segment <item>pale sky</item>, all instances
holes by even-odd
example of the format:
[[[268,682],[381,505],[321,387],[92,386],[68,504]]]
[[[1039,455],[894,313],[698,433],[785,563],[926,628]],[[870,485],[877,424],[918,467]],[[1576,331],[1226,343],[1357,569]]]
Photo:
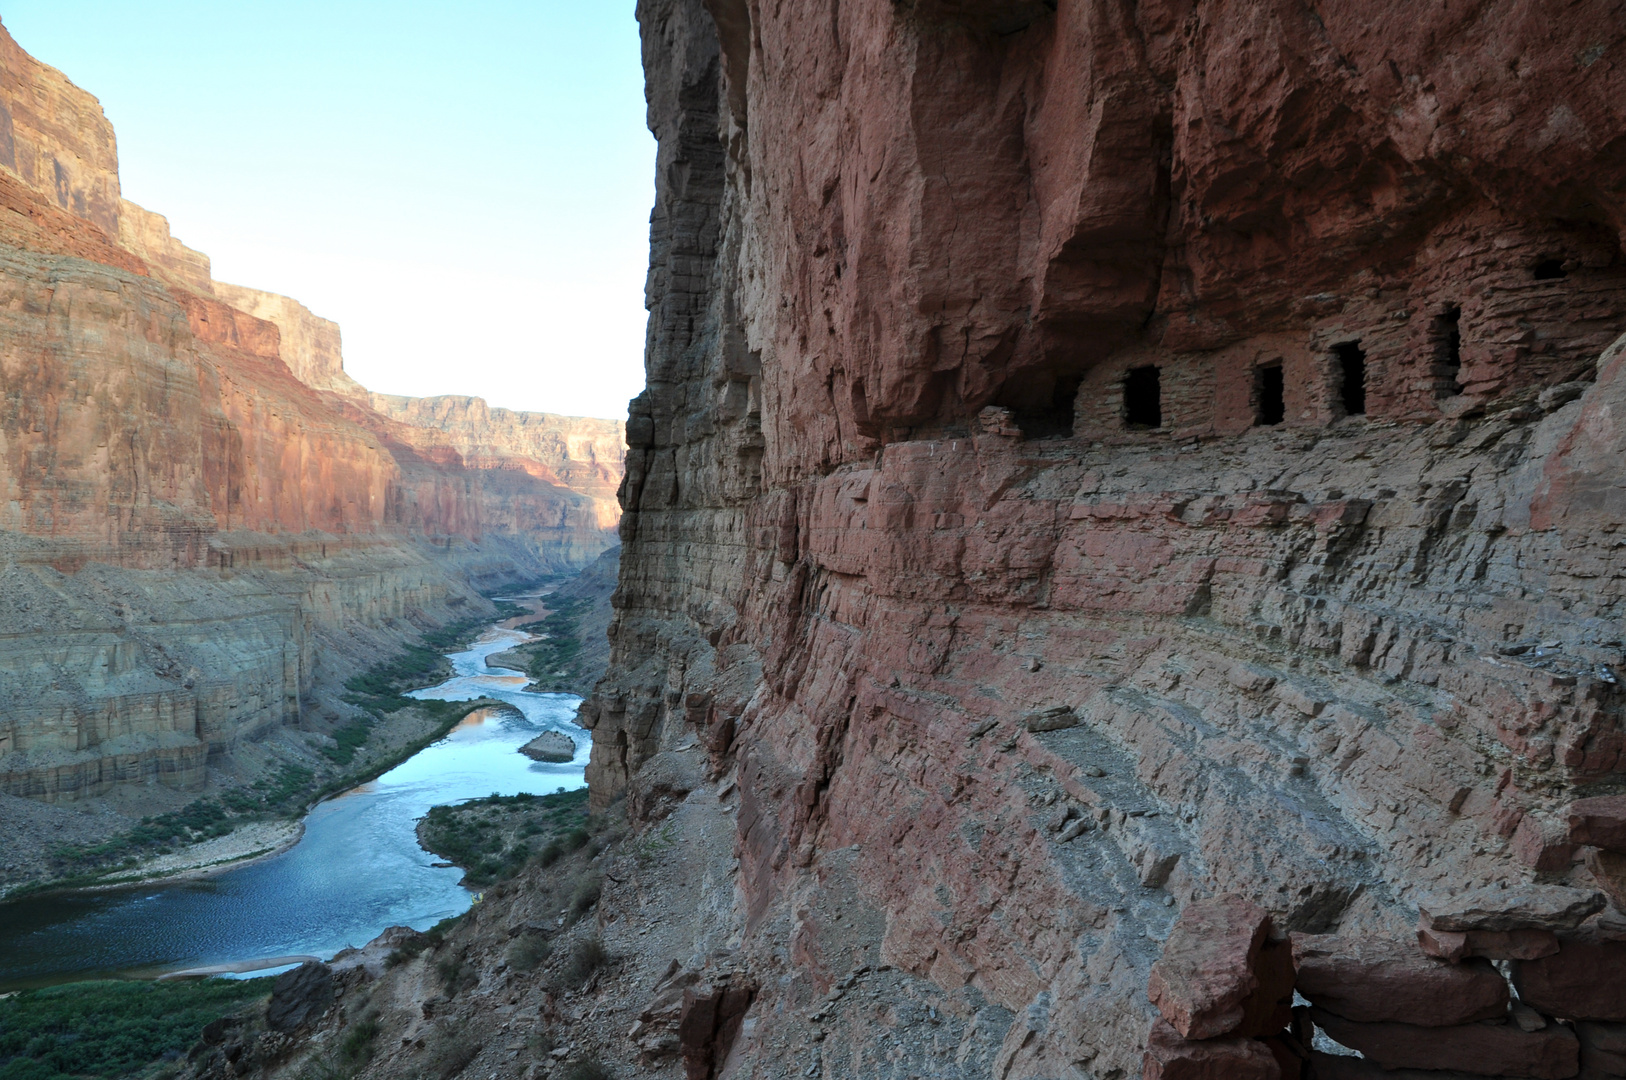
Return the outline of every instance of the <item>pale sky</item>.
[[[123,196],[169,218],[175,236],[212,257],[216,279],[290,295],[342,327],[347,371],[374,391],[414,395],[475,394],[503,407],[620,418],[643,383],[644,287],[655,146],[646,126],[634,0],[470,0],[437,4],[404,0],[0,0],[0,19],[22,47],[99,98],[118,135]]]

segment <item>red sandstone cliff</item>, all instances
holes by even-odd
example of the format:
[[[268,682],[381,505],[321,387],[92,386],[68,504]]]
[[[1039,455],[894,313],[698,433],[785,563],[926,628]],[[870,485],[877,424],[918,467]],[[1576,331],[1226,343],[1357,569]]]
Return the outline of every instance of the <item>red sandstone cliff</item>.
[[[623,796],[642,828],[667,815],[696,838],[734,812],[733,855],[710,863],[694,953],[725,946],[762,989],[725,1075],[793,1075],[810,1055],[826,1075],[1138,1076],[1152,1018],[1148,971],[1182,908],[1222,892],[1255,900],[1284,929],[1408,941],[1425,896],[1528,881],[1597,887],[1562,821],[1572,799],[1626,784],[1618,459],[1626,308],[1626,37],[1618,4],[1309,5],[1289,0],[1234,3],[642,0],[650,122],[660,141],[650,274],[649,390],[632,404],[612,670],[589,705],[596,805]],[[819,1004],[846,971],[885,960],[915,981],[900,992],[937,1003],[911,1044],[905,1006]]]

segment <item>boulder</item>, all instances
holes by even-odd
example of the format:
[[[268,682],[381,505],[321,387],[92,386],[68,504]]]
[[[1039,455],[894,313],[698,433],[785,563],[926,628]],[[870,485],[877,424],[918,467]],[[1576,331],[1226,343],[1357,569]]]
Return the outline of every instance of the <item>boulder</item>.
[[[756,994],[758,984],[738,975],[724,975],[684,988],[677,1027],[677,1034],[687,1080],[709,1080],[723,1064],[743,1024],[744,1017]]]
[[[1594,1022],[1579,1022],[1575,1028],[1580,1044],[1580,1080],[1619,1080],[1626,1077],[1626,1024],[1613,1024]]]
[[[290,1031],[312,1024],[327,1010],[334,1000],[334,989],[331,969],[324,963],[309,961],[281,975],[275,980],[267,1011],[267,1024],[275,1031]]]
[[[1079,725],[1079,720],[1071,706],[1055,706],[1027,714],[1021,721],[1029,732],[1044,732],[1067,729]]]
[[[1284,1075],[1276,1053],[1263,1040],[1235,1037],[1197,1040],[1183,1038],[1168,1021],[1161,1018],[1154,1021],[1148,1036],[1142,1076],[1144,1080],[1292,1080]]]
[[[1565,869],[1572,860],[1575,844],[1569,839],[1568,832],[1562,823],[1528,812],[1520,821],[1510,841],[1510,850],[1519,861],[1529,868],[1541,871],[1557,871]]]
[[[1597,892],[1557,885],[1530,884],[1504,888],[1487,887],[1447,898],[1429,898],[1419,905],[1423,921],[1431,930],[1452,932],[1475,931],[1509,931],[1525,929],[1571,930],[1604,906],[1605,898]]]
[[[538,761],[553,763],[568,763],[574,759],[576,752],[576,744],[570,737],[560,732],[550,730],[530,741],[520,748],[520,752]]]
[[[1481,931],[1454,932],[1434,930],[1421,921],[1417,931],[1418,942],[1423,951],[1430,956],[1453,962],[1473,957],[1480,957],[1491,960],[1534,959],[1558,952],[1558,937],[1550,930]]]
[[[1261,954],[1271,927],[1267,911],[1237,896],[1224,896],[1188,904],[1172,927],[1161,958],[1152,966],[1147,996],[1182,1039],[1208,1039],[1231,1034],[1265,1034],[1241,1031],[1245,1020],[1269,1011],[1250,1007],[1250,999],[1270,981],[1260,977]]]
[[[1565,1080],[1576,1075],[1579,1067],[1579,1046],[1575,1035],[1561,1025],[1554,1024],[1530,1033],[1515,1025],[1478,1023],[1443,1027],[1430,1027],[1401,1023],[1360,1023],[1317,1008],[1311,1010],[1314,1021],[1332,1040],[1357,1051],[1386,1069],[1451,1069],[1478,1076],[1506,1076],[1547,1080]]]
[[[1570,843],[1578,845],[1588,845],[1619,853],[1626,853],[1626,794],[1579,799],[1569,806],[1567,814]]]
[[[1617,1022],[1626,1021],[1626,942],[1605,940],[1592,936],[1570,935],[1560,937],[1560,949],[1555,955],[1516,963],[1513,975],[1514,986],[1522,1000],[1545,1013],[1565,1019]]]
[[[328,963],[329,970],[341,980],[350,971],[362,971],[366,978],[375,979],[381,977],[389,966],[389,957],[399,949],[417,947],[418,952],[430,940],[426,935],[406,926],[397,925],[387,928],[377,937],[360,948],[348,947],[337,952]]]
[[[1505,980],[1485,959],[1453,964],[1427,956],[1410,943],[1377,938],[1293,934],[1292,940],[1298,992],[1317,1006],[1350,1020],[1366,1022],[1398,1021],[1425,1027],[1459,1025],[1504,1015],[1510,998]]]

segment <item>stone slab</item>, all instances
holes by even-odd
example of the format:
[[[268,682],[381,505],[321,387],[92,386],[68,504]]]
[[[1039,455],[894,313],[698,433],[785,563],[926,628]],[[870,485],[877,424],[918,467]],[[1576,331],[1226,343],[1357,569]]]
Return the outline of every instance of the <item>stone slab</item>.
[[[1510,997],[1505,979],[1483,959],[1451,963],[1425,955],[1415,944],[1387,939],[1294,934],[1292,938],[1299,993],[1316,1005],[1349,1020],[1368,1022],[1394,1021],[1429,1027],[1457,1025],[1503,1016]]]
[[[1538,1080],[1567,1080],[1579,1070],[1579,1044],[1574,1034],[1557,1023],[1529,1033],[1512,1024],[1470,1024],[1447,1027],[1426,1027],[1401,1023],[1358,1023],[1317,1008],[1312,1010],[1313,1021],[1337,1043],[1356,1050],[1385,1069],[1453,1069],[1475,1075],[1534,1078]]]

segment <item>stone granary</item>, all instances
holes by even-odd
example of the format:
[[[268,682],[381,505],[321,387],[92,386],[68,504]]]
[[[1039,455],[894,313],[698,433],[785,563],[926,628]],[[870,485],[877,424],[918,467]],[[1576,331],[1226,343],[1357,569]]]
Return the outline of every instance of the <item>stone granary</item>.
[[[1276,1075],[1318,1029],[1315,1067],[1571,1075],[1610,1046],[1612,1017],[1540,995],[1578,972],[1613,987],[1618,859],[1566,815],[1626,790],[1626,699],[1622,697],[1626,415],[1626,27],[1617,4],[1208,2],[643,0],[649,118],[660,142],[650,278],[649,389],[632,403],[612,668],[589,704],[595,799],[653,823],[717,784],[737,802],[735,871],[720,870],[715,900],[739,916],[732,942],[762,987],[734,1053],[738,1069],[790,1062],[775,1010],[840,979],[853,945],[830,890],[873,916],[874,955],[928,987],[965,996],[961,1058],[986,1037],[997,1077],[1127,1077],[1160,1060],[1166,1076]],[[1154,990],[1183,926],[1215,902],[1260,913],[1237,932],[1274,958],[1271,973],[1210,972],[1309,1002],[1192,1039]],[[1419,986],[1468,986],[1456,1012],[1380,1016],[1359,1007],[1371,985]],[[1242,1047],[1254,1073],[1183,1064],[1174,1044],[1232,1039],[1238,1029],[1282,1043]],[[832,1075],[871,1075],[861,1038],[821,1051]],[[1415,1056],[1418,1027],[1462,1037],[1456,1059]],[[1559,918],[1533,905],[1548,889],[1585,900]],[[1332,1055],[1329,1035],[1369,1060]]]

